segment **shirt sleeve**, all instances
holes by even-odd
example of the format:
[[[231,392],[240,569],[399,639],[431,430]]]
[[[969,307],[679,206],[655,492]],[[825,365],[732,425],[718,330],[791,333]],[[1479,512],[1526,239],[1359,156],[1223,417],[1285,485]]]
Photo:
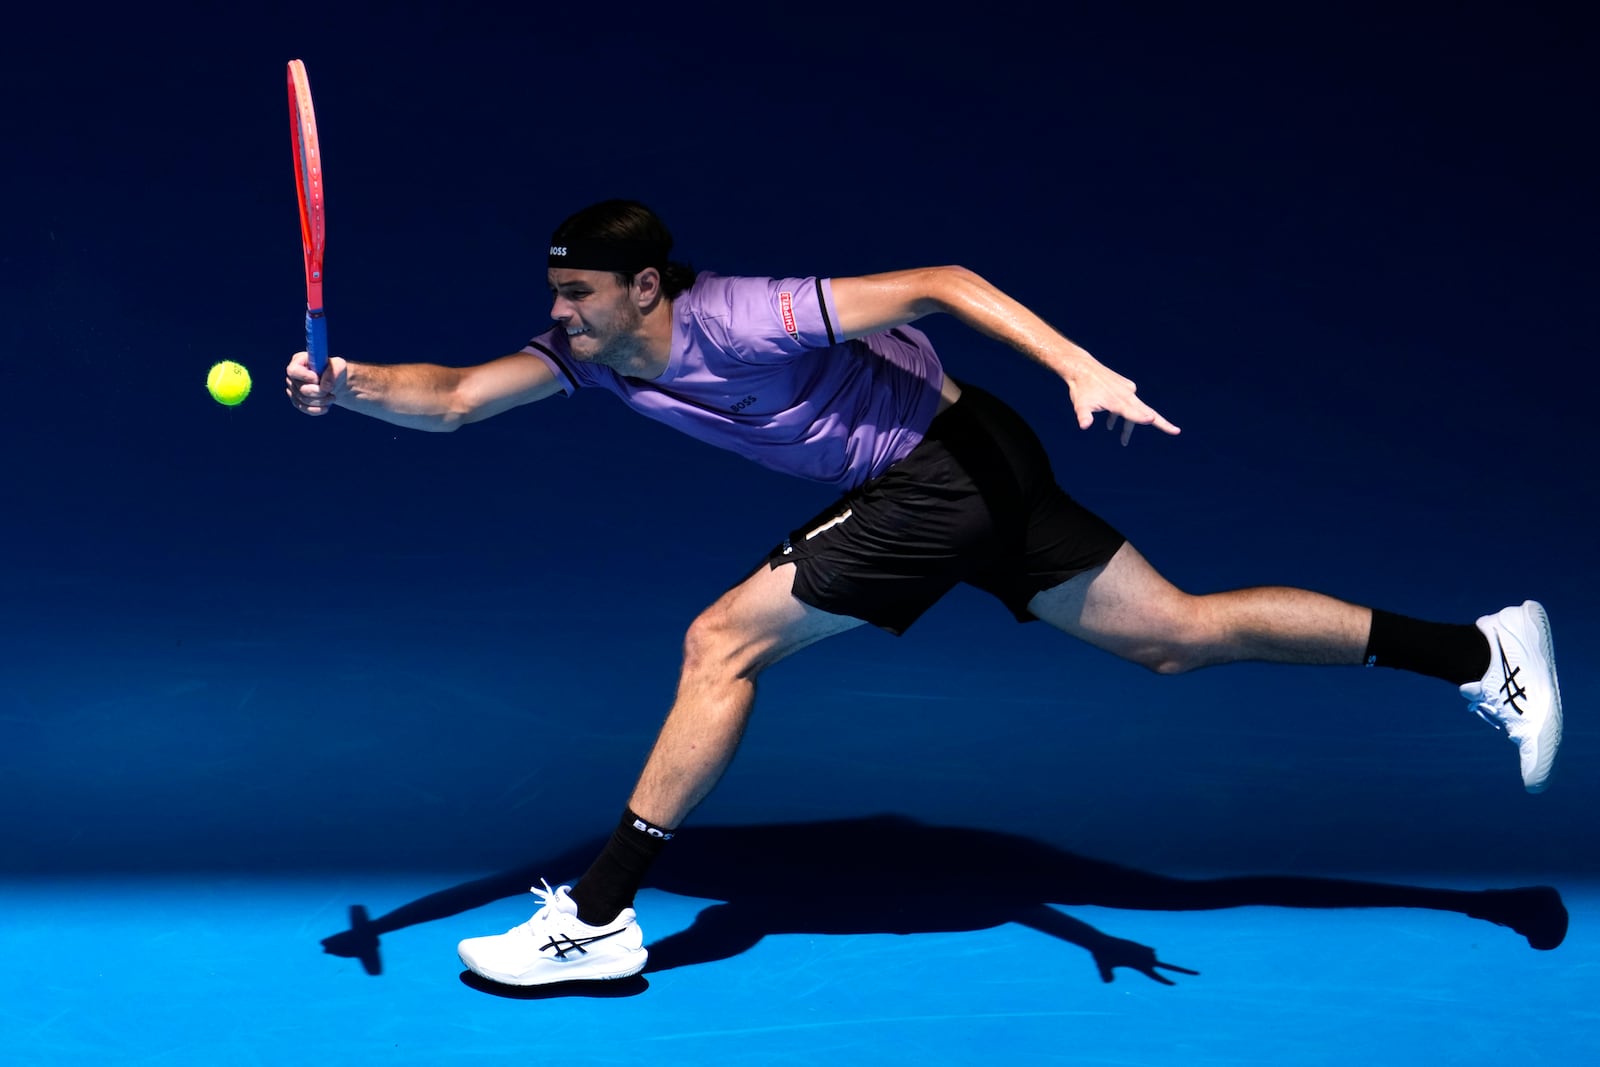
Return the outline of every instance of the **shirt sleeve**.
[[[555,341],[555,331],[551,330],[532,339],[520,350],[525,353],[543,361],[554,372],[561,387],[566,395],[570,396],[584,383],[579,380],[576,364]]]
[[[789,361],[806,352],[832,347],[840,342],[835,333],[837,314],[833,301],[830,278],[716,278],[715,293],[705,292],[699,312],[703,329],[725,350],[741,361],[753,364],[775,364]]]

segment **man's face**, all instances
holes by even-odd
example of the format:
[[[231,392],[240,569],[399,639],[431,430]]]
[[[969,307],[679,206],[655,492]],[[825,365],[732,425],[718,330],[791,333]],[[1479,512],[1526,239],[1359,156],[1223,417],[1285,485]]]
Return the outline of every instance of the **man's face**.
[[[633,299],[633,290],[620,284],[612,272],[551,268],[546,273],[552,297],[551,317],[566,331],[574,358],[604,365],[628,355],[634,346],[634,339],[644,319]]]

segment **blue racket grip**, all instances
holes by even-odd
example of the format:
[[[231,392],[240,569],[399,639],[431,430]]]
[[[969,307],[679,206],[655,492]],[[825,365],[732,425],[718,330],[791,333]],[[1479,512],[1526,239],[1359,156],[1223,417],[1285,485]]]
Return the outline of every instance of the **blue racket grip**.
[[[305,322],[306,340],[306,349],[311,369],[320,376],[327,365],[328,351],[327,327],[323,309],[307,309]]]

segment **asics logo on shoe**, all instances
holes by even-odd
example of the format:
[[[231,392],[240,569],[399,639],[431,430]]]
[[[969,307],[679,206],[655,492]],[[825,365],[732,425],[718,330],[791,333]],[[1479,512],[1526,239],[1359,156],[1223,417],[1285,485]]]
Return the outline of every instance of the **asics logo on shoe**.
[[[586,946],[621,933],[626,927],[621,927],[601,934],[579,939],[572,939],[562,935],[552,935],[550,941],[538,951],[544,952],[554,949],[556,959],[566,959],[569,952],[576,952],[579,956],[588,954]]]
[[[1497,635],[1496,642],[1499,651],[1504,680],[1499,689],[1505,697],[1506,703],[1520,716],[1524,714],[1524,709],[1517,704],[1518,699],[1527,699],[1527,690],[1516,680],[1521,668],[1512,668],[1507,659],[1503,644]]]

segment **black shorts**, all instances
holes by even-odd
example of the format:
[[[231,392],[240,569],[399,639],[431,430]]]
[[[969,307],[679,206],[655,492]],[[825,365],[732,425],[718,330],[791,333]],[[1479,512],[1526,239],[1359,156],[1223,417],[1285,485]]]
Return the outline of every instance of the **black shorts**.
[[[1111,526],[1070,498],[1056,483],[1042,443],[1018,414],[984,391],[963,384],[961,398],[934,419],[922,443],[884,473],[853,490],[786,539],[766,558],[768,567],[796,563],[793,594],[803,602],[827,612],[854,617],[899,635],[957,583],[966,583],[998,597],[1020,622],[1034,619],[1026,604],[1038,593],[1108,562],[1126,540]]]

